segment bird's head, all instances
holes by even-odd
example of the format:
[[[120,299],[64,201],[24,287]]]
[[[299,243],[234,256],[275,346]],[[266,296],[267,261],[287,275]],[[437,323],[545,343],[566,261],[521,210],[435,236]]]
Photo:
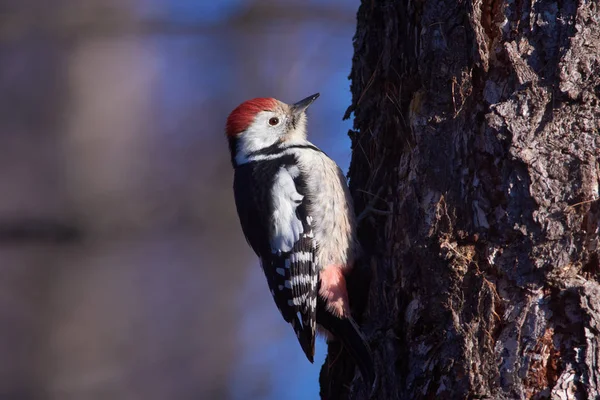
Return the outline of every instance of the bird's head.
[[[319,98],[319,92],[296,103],[289,105],[273,98],[256,98],[242,103],[231,112],[226,122],[226,132],[229,142],[233,166],[245,163],[252,154],[271,147],[280,145],[285,146],[290,144],[304,142],[306,138],[306,110],[315,99]]]

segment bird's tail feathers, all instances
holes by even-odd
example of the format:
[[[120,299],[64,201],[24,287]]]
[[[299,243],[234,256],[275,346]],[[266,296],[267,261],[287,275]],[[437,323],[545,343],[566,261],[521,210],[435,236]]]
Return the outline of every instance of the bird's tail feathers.
[[[319,313],[317,319],[321,325],[342,342],[343,345],[351,355],[358,367],[364,381],[371,390],[372,396],[377,384],[377,379],[371,350],[358,325],[350,315],[346,317],[340,318],[327,311],[324,307],[318,307]]]
[[[297,316],[291,321],[291,323],[299,342],[308,360],[312,363],[314,362],[315,344],[315,335],[316,337],[314,326],[309,321],[307,324],[303,324]]]

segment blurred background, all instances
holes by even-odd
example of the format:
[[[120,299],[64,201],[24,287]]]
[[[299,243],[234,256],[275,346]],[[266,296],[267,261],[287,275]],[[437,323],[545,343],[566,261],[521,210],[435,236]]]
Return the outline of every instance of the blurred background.
[[[290,327],[282,320],[271,298],[257,260],[242,236],[233,202],[232,171],[223,130],[228,112],[249,97],[275,97],[289,103],[319,91],[322,97],[309,110],[310,138],[347,170],[350,157],[348,130],[352,123],[341,119],[350,102],[349,81],[357,0],[52,0],[0,0],[0,400],[74,399],[312,399],[318,397],[318,375],[326,345],[320,340],[314,366],[306,360]]]

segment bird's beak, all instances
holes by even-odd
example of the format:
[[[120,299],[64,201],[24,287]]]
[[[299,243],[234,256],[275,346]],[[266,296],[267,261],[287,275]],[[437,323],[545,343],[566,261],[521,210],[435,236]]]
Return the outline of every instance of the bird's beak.
[[[296,103],[291,105],[291,111],[295,118],[296,117],[297,117],[309,107],[320,95],[321,94],[317,93],[303,99]]]

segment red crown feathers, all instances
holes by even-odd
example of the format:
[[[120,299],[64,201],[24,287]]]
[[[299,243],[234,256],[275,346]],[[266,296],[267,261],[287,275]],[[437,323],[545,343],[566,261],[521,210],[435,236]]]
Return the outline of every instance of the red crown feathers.
[[[264,111],[271,111],[275,109],[277,105],[277,100],[273,98],[256,98],[247,101],[241,104],[232,111],[227,119],[226,128],[226,135],[229,137],[234,137],[248,128],[253,121],[257,113]]]

